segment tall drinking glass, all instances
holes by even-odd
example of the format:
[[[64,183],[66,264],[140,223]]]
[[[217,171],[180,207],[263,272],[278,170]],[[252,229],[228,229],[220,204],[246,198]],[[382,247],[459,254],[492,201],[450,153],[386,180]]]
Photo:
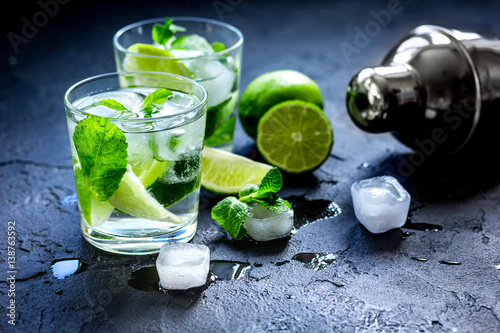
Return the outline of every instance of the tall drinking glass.
[[[203,85],[208,93],[207,110],[207,123],[205,137],[205,145],[211,146],[230,151],[233,147],[233,138],[236,121],[236,110],[239,92],[243,40],[243,36],[237,28],[222,22],[208,19],[184,17],[171,17],[175,27],[181,27],[183,31],[178,32],[163,45],[156,43],[152,36],[152,32],[155,26],[164,25],[166,18],[159,18],[138,22],[124,27],[115,34],[113,41],[116,65],[118,71],[154,71],[171,73],[181,75],[195,80]]]
[[[104,74],[86,79],[75,84],[67,90],[64,99],[83,236],[91,244],[106,251],[125,254],[144,254],[157,252],[164,243],[172,241],[188,242],[194,235],[197,228],[201,158],[206,120],[207,91],[195,81],[176,75],[154,72],[123,72]]]

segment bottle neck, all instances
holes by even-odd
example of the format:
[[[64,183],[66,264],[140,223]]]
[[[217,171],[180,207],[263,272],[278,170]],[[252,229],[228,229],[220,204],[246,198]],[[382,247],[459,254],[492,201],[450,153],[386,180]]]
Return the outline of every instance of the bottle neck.
[[[411,66],[407,65],[393,65],[364,69],[352,79],[348,87],[346,101],[349,114],[356,125],[366,131],[375,133],[396,131],[400,128],[405,125],[404,122],[409,120],[408,114],[417,109],[421,109],[422,105],[422,97],[421,90],[418,83],[418,76]]]

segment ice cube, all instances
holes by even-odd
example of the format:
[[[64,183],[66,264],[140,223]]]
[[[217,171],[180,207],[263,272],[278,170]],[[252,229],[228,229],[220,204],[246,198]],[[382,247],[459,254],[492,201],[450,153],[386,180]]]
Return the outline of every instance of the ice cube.
[[[227,67],[217,60],[200,60],[192,63],[192,68],[197,79],[200,79],[200,83],[204,86],[208,94],[207,106],[209,107],[218,105],[227,100],[230,96],[235,82],[236,76],[235,71]]]
[[[186,290],[192,288],[200,287],[206,284],[209,270],[210,258],[210,252],[207,246],[199,244],[171,242],[163,245],[160,249],[156,262],[156,266],[162,288],[169,290]]]
[[[372,233],[382,233],[394,228],[398,228],[404,225],[407,219],[411,196],[402,186],[397,179],[391,176],[380,176],[359,181],[352,184],[351,191],[355,215],[362,225]]]
[[[251,203],[249,206],[249,212],[245,221],[244,226],[247,231],[247,235],[253,239],[261,242],[268,241],[289,236],[293,228],[294,214],[293,208],[286,212],[278,213],[271,211],[259,204]]]

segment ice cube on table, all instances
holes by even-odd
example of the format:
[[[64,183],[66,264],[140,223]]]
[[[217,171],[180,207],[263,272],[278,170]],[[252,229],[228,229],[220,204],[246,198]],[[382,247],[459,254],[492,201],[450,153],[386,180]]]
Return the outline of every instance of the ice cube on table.
[[[398,228],[404,225],[407,219],[411,197],[409,193],[402,186],[397,179],[391,176],[381,176],[367,179],[353,183],[351,187],[351,191],[355,215],[362,225],[372,233],[382,233],[394,228]]]
[[[186,290],[192,288],[200,287],[206,284],[209,270],[210,258],[210,252],[207,246],[199,244],[171,242],[163,245],[160,249],[156,262],[156,266],[162,288],[169,290]]]
[[[256,203],[252,203],[248,205],[249,207],[249,212],[243,226],[247,231],[247,235],[253,239],[260,242],[268,241],[289,236],[293,228],[294,214],[293,208],[285,212],[279,213],[273,212],[261,205]]]

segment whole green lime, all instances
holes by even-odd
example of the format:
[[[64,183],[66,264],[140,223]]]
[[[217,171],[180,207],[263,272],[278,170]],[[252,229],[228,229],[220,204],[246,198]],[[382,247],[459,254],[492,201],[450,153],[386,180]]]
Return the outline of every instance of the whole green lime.
[[[251,82],[244,91],[241,97],[239,105],[239,117],[243,128],[248,135],[255,139],[257,135],[257,127],[260,119],[268,110],[277,104],[289,100],[300,100],[312,103],[321,108],[323,107],[323,101],[320,90],[316,83],[310,78],[302,73],[292,70],[278,70],[261,74]]]

